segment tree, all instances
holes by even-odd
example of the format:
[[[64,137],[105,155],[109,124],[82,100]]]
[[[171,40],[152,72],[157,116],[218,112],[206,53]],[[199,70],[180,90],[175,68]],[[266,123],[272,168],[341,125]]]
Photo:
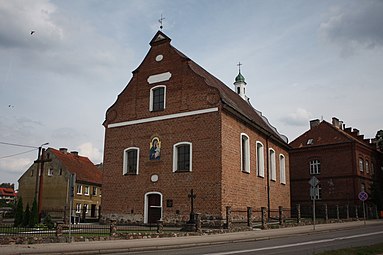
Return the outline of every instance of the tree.
[[[375,138],[376,138],[377,145],[379,149],[379,150],[383,152],[383,130],[379,130],[379,132],[378,130]]]
[[[28,203],[25,210],[23,215],[23,219],[22,226],[26,227],[29,226],[30,214],[29,203]]]
[[[30,227],[34,227],[37,223],[38,225],[38,211],[36,198],[34,198],[30,215],[29,224]]]
[[[20,226],[23,222],[23,213],[24,215],[23,208],[23,204],[22,197],[19,197],[18,200],[15,214],[14,225],[15,227]]]

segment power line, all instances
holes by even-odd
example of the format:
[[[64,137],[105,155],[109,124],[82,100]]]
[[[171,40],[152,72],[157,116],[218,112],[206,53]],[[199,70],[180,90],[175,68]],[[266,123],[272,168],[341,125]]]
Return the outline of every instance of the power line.
[[[0,144],[8,145],[13,146],[21,147],[30,148],[38,149],[40,147],[27,145],[17,144],[4,142],[0,142]]]
[[[36,150],[37,148],[23,152],[19,153],[6,156],[0,157],[0,159],[2,159],[16,156],[28,153]]]

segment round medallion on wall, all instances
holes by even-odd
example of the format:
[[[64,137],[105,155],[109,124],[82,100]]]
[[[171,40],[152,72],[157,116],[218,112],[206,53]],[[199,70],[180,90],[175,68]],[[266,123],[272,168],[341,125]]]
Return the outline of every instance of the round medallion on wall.
[[[158,63],[159,62],[163,60],[163,55],[157,55],[155,59]]]
[[[151,176],[151,180],[153,183],[157,182],[159,177],[157,176],[159,175],[154,174],[152,175]]]

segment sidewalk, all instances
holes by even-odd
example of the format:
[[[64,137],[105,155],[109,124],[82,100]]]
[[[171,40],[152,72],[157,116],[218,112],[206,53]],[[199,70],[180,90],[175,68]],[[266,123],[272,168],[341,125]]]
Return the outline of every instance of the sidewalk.
[[[12,255],[21,254],[90,254],[134,251],[153,250],[169,248],[176,248],[200,245],[246,241],[270,239],[283,236],[290,235],[311,234],[314,230],[311,224],[306,226],[290,227],[286,228],[263,230],[259,230],[240,232],[196,236],[140,239],[126,240],[95,241],[89,242],[58,243],[25,245],[4,245],[0,246],[0,254]],[[350,222],[325,224],[316,225],[316,232],[323,231],[333,231],[340,229],[360,227],[364,226],[364,221],[354,221]],[[383,220],[368,220],[365,225],[370,225],[383,224]]]

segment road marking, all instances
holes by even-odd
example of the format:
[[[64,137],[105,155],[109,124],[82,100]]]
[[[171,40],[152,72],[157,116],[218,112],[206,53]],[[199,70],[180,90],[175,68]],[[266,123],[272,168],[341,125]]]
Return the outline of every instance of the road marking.
[[[233,251],[227,252],[211,253],[203,254],[206,255],[225,255],[236,254],[252,252],[269,250],[287,248],[291,247],[308,245],[335,241],[344,240],[368,236],[375,235],[383,234],[383,231],[378,231],[380,232],[375,232],[363,234],[354,235],[350,236],[340,237],[328,239],[319,240],[315,241],[301,242],[302,243],[289,244],[277,246],[260,248],[244,250]]]

